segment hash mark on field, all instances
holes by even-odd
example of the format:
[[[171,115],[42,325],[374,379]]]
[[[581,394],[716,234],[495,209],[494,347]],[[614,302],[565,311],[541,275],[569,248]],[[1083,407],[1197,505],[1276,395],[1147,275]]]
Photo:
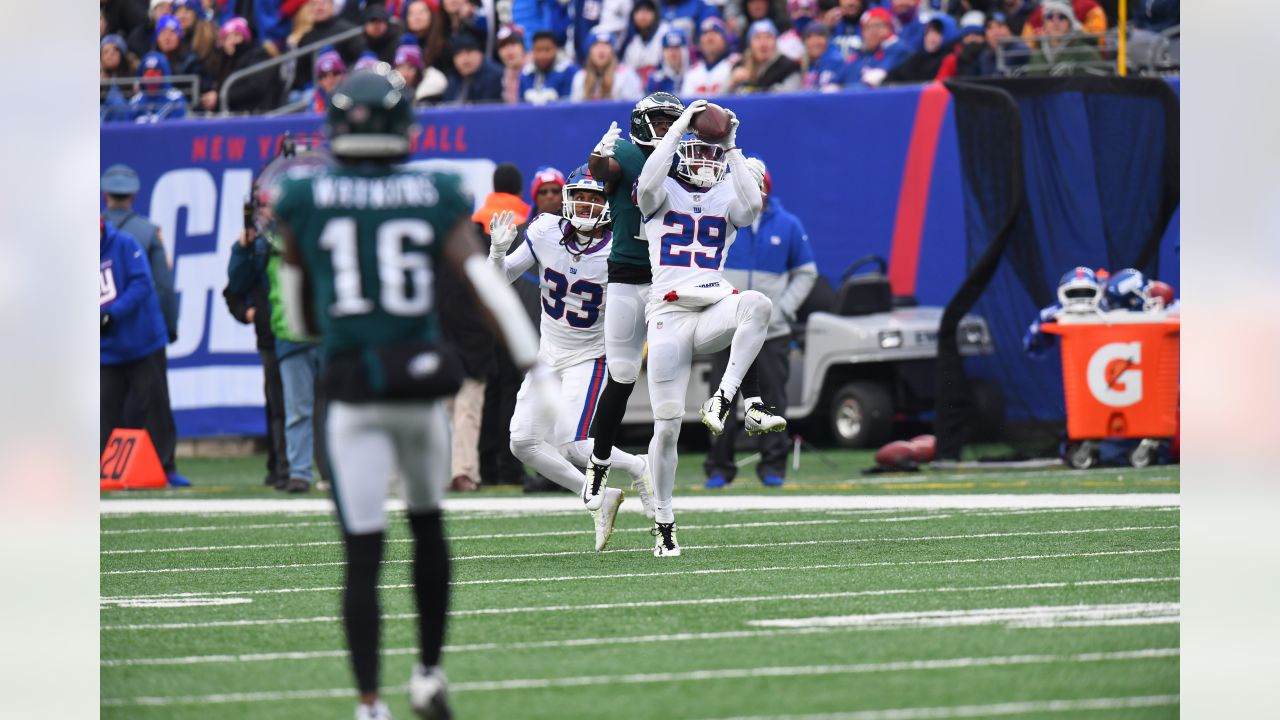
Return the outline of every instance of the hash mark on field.
[[[1152,624],[1175,624],[1179,622],[1179,603],[1174,602],[1092,605],[1070,605],[915,611],[799,618],[784,618],[747,621],[751,626],[777,628],[813,628],[849,627],[895,629],[968,626],[1002,624],[1009,628],[1091,627],[1101,625]]]
[[[907,595],[933,593],[952,593],[1066,588],[1115,585],[1149,584],[1180,581],[1178,576],[1169,577],[1074,581],[1061,581],[999,585],[926,588],[900,588],[761,596],[655,600],[614,603],[582,604],[454,610],[447,613],[453,617],[461,617],[590,610],[631,609],[649,607],[690,606],[882,596]],[[333,615],[317,617],[140,624],[101,625],[99,630],[172,630],[197,628],[262,626],[337,622],[341,619]],[[414,620],[418,617],[416,613],[383,614],[383,620]]]
[[[657,673],[475,681],[450,684],[451,693],[577,687],[623,684],[642,684],[784,677],[927,671],[1041,664],[1110,662],[1178,657],[1178,648],[1148,648],[1130,651],[1083,653],[1065,655],[1024,655],[951,658],[834,665],[788,666],[708,670],[672,673]],[[144,705],[153,706],[273,701],[298,699],[351,697],[353,691],[349,688],[281,692],[236,693],[196,696],[173,696],[118,698],[103,699],[101,705],[111,707]],[[403,688],[388,688],[383,692],[397,692]]]
[[[689,575],[706,575],[748,572],[803,571],[817,570],[928,565],[941,565],[1109,556],[1151,554],[1179,552],[1177,546],[1149,549],[1046,554],[933,560],[887,561],[786,566],[717,568],[669,571],[561,576],[455,580],[451,582],[451,586],[509,584],[601,580]],[[344,590],[339,586],[236,590],[208,592],[170,593],[130,596],[138,598],[225,595],[287,594],[309,592],[334,592]],[[412,588],[410,583],[380,585],[378,589],[401,589]],[[383,562],[408,563],[408,559]],[[105,600],[123,598],[106,597]]]
[[[1180,695],[1160,695],[1156,696],[1140,696],[1010,702],[1004,703],[942,707],[895,708],[887,709],[799,715],[737,716],[715,720],[944,720],[952,718],[968,718],[1039,713],[1074,712],[1089,710],[1105,710],[1128,709],[1177,705],[1180,701]]]
[[[860,631],[898,630],[902,627],[870,624],[857,625],[847,624],[826,626],[818,625],[761,629],[631,636],[622,636],[500,643],[484,643],[444,646],[444,652],[451,653],[571,648],[698,641],[730,640]],[[104,667],[167,666],[202,664],[256,662],[342,658],[347,656],[347,650],[321,650],[243,654],[101,660],[100,665]],[[415,655],[418,651],[417,647],[385,648],[382,653],[388,656]],[[1076,606],[1091,611],[1116,606]],[[1083,627],[1078,625],[1063,624],[1055,627]],[[1177,621],[1158,618],[1164,624]],[[1178,603],[1167,603],[1161,605],[1171,605],[1176,609]],[[955,612],[981,612],[977,611],[950,611]]]

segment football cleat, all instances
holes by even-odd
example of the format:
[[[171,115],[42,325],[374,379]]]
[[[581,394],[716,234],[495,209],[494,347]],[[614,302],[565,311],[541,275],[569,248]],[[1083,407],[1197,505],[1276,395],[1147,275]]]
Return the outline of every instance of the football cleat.
[[[656,538],[655,547],[653,553],[655,557],[669,557],[680,556],[681,550],[677,540],[677,528],[675,522],[671,523],[655,523],[655,527],[651,532]]]
[[[785,430],[787,425],[785,418],[773,412],[772,409],[759,402],[755,402],[745,411],[745,425],[748,436],[776,432],[781,432]]]
[[[654,520],[656,512],[654,494],[654,489],[648,455],[639,455],[638,457],[644,464],[644,469],[641,474],[633,479],[631,486],[641,501],[643,512],[650,521]]]
[[[587,468],[586,479],[580,496],[583,500],[588,510],[599,510],[603,504],[604,492],[607,487],[610,465],[597,464],[594,460],[590,460]]]
[[[715,435],[719,435],[723,432],[726,420],[732,406],[730,400],[724,396],[722,392],[718,391],[707,400],[700,409],[703,424]]]
[[[621,489],[607,488],[603,494],[604,498],[601,508],[597,511],[592,512],[595,523],[595,548],[597,552],[603,551],[607,545],[613,533],[617,515],[624,498],[624,493]]]
[[[416,663],[409,684],[409,699],[411,708],[419,718],[426,720],[451,720],[452,714],[447,698],[447,679],[443,671],[438,667],[428,668],[420,663]]]
[[[372,705],[358,704],[355,713],[355,720],[392,720],[392,715],[386,704],[379,699]]]

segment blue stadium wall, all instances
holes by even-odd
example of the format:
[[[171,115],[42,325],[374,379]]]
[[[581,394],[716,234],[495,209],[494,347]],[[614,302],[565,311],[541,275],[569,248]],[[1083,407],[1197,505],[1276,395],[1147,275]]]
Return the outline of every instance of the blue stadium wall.
[[[805,222],[820,271],[835,283],[851,260],[873,252],[890,259],[890,275],[898,294],[915,294],[922,304],[945,304],[964,277],[966,265],[958,150],[950,101],[940,85],[851,94],[737,97],[722,100],[743,120],[738,145],[769,164],[775,197]],[[221,296],[229,252],[243,225],[242,207],[254,174],[272,155],[282,134],[320,135],[320,115],[279,119],[250,118],[215,121],[180,121],[152,126],[103,125],[101,140],[101,167],[126,162],[138,172],[142,186],[135,208],[158,224],[174,260],[180,307],[179,340],[169,347],[171,394],[181,437],[263,433],[262,380],[252,329],[231,319]],[[581,163],[612,120],[625,128],[630,104],[611,103],[586,106],[452,108],[422,112],[413,158],[425,165],[447,165],[463,174],[479,201],[490,188],[491,169],[499,162],[515,162],[528,178],[542,164],[566,171]],[[1177,216],[1162,247],[1161,276],[1178,287]],[[996,342],[1019,342],[1019,337],[999,337]]]

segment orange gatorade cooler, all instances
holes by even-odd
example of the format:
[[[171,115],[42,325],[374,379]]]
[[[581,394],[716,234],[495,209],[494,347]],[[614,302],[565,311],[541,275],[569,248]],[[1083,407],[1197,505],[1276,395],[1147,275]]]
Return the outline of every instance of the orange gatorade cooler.
[[[1137,313],[1118,311],[1093,315],[1060,314],[1056,322],[1042,324],[1041,331],[1060,336],[1068,436],[1073,440],[1116,438],[1173,438],[1178,430],[1180,315],[1161,312]]]

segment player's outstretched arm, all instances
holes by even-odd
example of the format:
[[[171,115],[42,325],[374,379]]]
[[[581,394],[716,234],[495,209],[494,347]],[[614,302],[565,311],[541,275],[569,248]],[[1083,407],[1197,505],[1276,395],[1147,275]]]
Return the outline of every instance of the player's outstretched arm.
[[[518,297],[503,276],[498,273],[482,254],[474,224],[466,217],[459,219],[446,237],[444,251],[447,262],[464,280],[476,297],[489,325],[496,330],[518,368],[523,371],[532,367],[536,362],[538,347],[538,337]]]
[[[720,143],[726,150],[726,159],[730,172],[729,178],[735,193],[735,199],[729,206],[729,220],[737,227],[745,227],[753,224],[760,214],[763,206],[763,200],[759,177],[747,162],[741,150],[736,147],[736,131],[740,123],[732,111],[726,110],[730,120],[730,131]]]
[[[643,215],[650,216],[656,213],[666,199],[663,185],[682,135],[687,131],[693,116],[704,109],[707,104],[705,100],[699,99],[689,104],[679,118],[673,123],[647,160],[644,165],[637,183],[637,205]]]
[[[621,132],[615,120],[592,151],[587,162],[589,172],[593,177],[610,185],[619,181],[623,174],[621,166],[614,156],[617,141],[620,137]]]
[[[504,211],[494,215],[490,224],[490,245],[489,262],[499,274],[505,276],[509,284],[532,266],[535,260],[526,235],[526,242],[511,255],[507,254],[517,235],[517,227],[514,222],[514,214],[510,211]]]

